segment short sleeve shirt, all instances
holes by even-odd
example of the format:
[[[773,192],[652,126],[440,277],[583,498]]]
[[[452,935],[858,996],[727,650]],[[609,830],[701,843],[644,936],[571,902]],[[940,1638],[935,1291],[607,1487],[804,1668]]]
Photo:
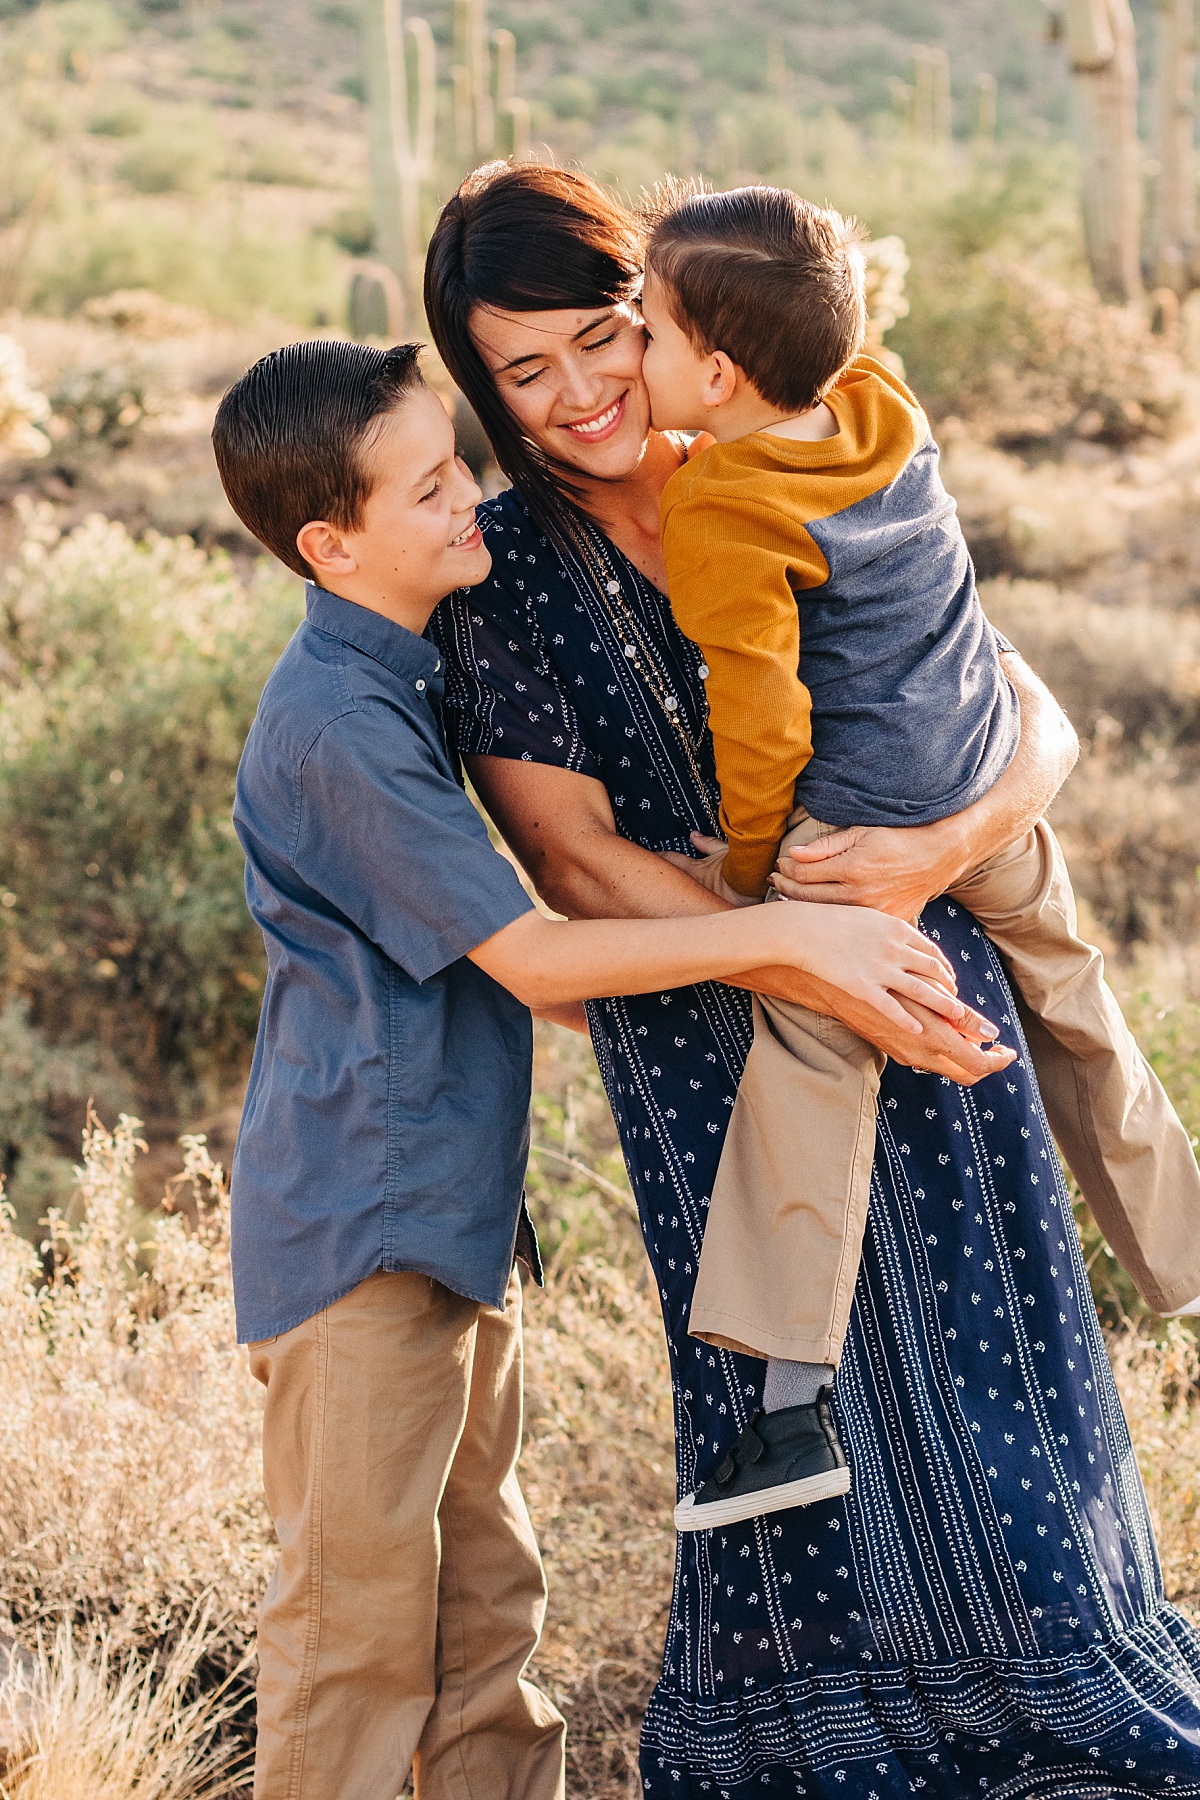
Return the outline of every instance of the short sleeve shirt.
[[[234,1283],[240,1342],[279,1335],[341,1297],[377,1269],[418,1271],[483,1304],[501,1304],[513,1262],[528,1144],[532,1033],[529,1011],[469,960],[466,954],[528,910],[531,903],[460,785],[441,726],[442,664],[436,646],[381,616],[310,585],[306,617],[268,680],[239,768],[234,823],[247,857],[246,892],[268,952],[267,986],[232,1177]]]

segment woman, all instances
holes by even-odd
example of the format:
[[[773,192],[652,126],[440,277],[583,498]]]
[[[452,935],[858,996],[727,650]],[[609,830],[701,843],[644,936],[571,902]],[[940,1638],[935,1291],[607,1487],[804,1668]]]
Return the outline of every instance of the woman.
[[[960,818],[918,830],[853,833],[825,841],[833,859],[794,871],[793,894],[916,910],[962,971],[962,994],[1000,1021],[1008,1050],[980,1051],[928,1020],[915,1072],[910,1045],[840,997],[766,971],[751,985],[824,1007],[886,1049],[870,1224],[835,1404],[855,1479],[849,1497],[681,1539],[663,1669],[643,1726],[641,1766],[645,1794],[748,1800],[750,1795],[1063,1797],[1200,1793],[1200,1640],[1164,1600],[1150,1525],[1057,1165],[1003,970],[968,914],[930,896],[1029,826],[1066,772],[1072,752],[1052,702],[1011,654],[1005,660],[1023,703],[1022,750],[993,792]],[[675,629],[663,591],[657,497],[686,449],[650,431],[640,363],[638,242],[630,219],[586,178],[546,168],[496,166],[473,175],[442,213],[427,259],[427,312],[442,356],[481,417],[514,487],[485,510],[492,579],[446,603],[439,620],[452,728],[483,799],[550,903],[571,914],[683,915],[718,904],[676,865],[718,828],[698,652]],[[751,1032],[747,994],[710,986],[591,1006],[590,1028],[621,1138],[664,1313],[674,1384],[680,1492],[690,1492],[727,1454],[757,1407],[763,1364],[689,1340],[686,1321],[708,1196]],[[803,1155],[803,1120],[779,1122]]]

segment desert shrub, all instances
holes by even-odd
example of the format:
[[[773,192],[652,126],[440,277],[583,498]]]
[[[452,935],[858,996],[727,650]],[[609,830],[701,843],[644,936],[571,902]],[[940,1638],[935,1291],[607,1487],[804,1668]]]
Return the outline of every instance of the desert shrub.
[[[109,451],[128,448],[149,416],[163,406],[166,397],[160,390],[157,394],[159,371],[153,360],[113,345],[113,352],[96,359],[70,363],[59,371],[50,397],[54,415],[64,432],[59,441],[60,449],[90,445]]]
[[[170,338],[199,333],[206,323],[204,313],[197,308],[173,303],[148,289],[120,289],[87,301],[81,309],[85,318],[96,324],[107,325],[134,338],[147,339]]]
[[[175,1643],[211,1595],[223,1622],[205,1652],[212,1667],[227,1675],[243,1657],[272,1555],[259,1472],[259,1392],[234,1342],[226,1189],[201,1140],[186,1140],[186,1182],[197,1223],[189,1228],[180,1212],[159,1221],[153,1233],[153,1272],[137,1272],[132,1178],[138,1122],[126,1119],[110,1134],[94,1122],[84,1140],[81,1180],[69,1224],[62,1214],[51,1222],[51,1277],[5,1218],[0,1217],[0,1314],[8,1368],[5,1406],[0,1413],[0,1597],[25,1643],[62,1620],[106,1620],[111,1651],[148,1650]]]
[[[1073,576],[1128,549],[1132,514],[1119,485],[1119,469],[1100,451],[1101,466],[1091,468],[1067,463],[1026,463],[1022,458],[983,440],[989,435],[986,418],[967,430],[959,420],[947,419],[939,429],[946,485],[957,501],[960,519],[980,575],[1005,573],[1056,578]]]
[[[247,319],[263,311],[311,326],[331,317],[345,302],[335,246],[327,236],[277,223],[248,226],[239,212],[214,195],[185,207],[170,198],[110,199],[85,209],[65,208],[41,229],[14,283],[14,291],[32,311],[71,314],[92,298],[131,288],[149,289],[169,300],[200,308],[222,319]]]
[[[204,192],[213,178],[216,166],[216,148],[211,133],[199,119],[172,118],[156,122],[133,140],[118,161],[116,171],[120,178],[141,194],[152,195],[174,193],[196,195]]]
[[[1200,1599],[1200,1407],[1196,1404],[1200,1377],[1200,1357],[1194,1335],[1176,1321],[1168,1325],[1161,1343],[1128,1328],[1110,1339],[1110,1352],[1155,1523],[1167,1597],[1195,1608]]]
[[[239,580],[225,556],[200,553],[188,540],[132,540],[123,527],[95,517],[62,538],[34,514],[24,546],[0,586],[0,637],[10,661],[10,687],[0,697],[0,864],[6,873],[0,949],[6,983],[31,999],[34,1019],[65,1041],[97,1041],[150,1089],[222,1080],[238,1067],[253,1037],[261,993],[262,947],[242,894],[243,859],[229,817],[235,768],[265,677],[299,616],[296,581],[265,565],[250,584]]]
[[[0,1007],[0,1174],[19,1228],[35,1242],[42,1236],[48,1208],[65,1205],[77,1185],[73,1158],[62,1155],[62,1146],[77,1146],[87,1100],[93,1099],[112,1114],[129,1099],[128,1084],[87,1049],[68,1050],[50,1043],[29,1021],[27,1001],[13,996]]]
[[[1137,309],[1104,305],[1089,286],[1067,287],[1026,266],[1009,264],[988,271],[995,290],[996,337],[973,369],[963,371],[956,404],[986,418],[992,435],[999,441],[1021,442],[1072,435],[1122,446],[1146,436],[1164,436],[1179,417],[1186,397],[1181,364],[1151,333],[1149,322]]]
[[[23,351],[12,337],[3,334],[0,338],[0,453],[22,457],[41,457],[50,450],[50,439],[42,428],[51,411],[48,397],[33,387],[30,381]]]
[[[93,135],[118,139],[136,136],[146,126],[147,114],[145,104],[136,93],[111,92],[102,98],[89,118],[87,129]]]
[[[988,616],[1011,640],[1052,689],[1081,733],[1091,737],[1101,719],[1100,737],[1109,748],[1124,740],[1137,747],[1147,740],[1168,745],[1193,744],[1200,735],[1200,619],[1191,614],[1176,614],[1143,605],[1108,606],[1045,582],[999,579],[981,583],[981,598]]]
[[[251,151],[241,173],[246,180],[263,185],[278,185],[308,188],[317,185],[317,177],[309,164],[286,138],[267,138],[256,144]]]
[[[245,1743],[225,1730],[238,1707],[225,1689],[198,1681],[220,1629],[202,1608],[187,1625],[169,1653],[143,1658],[114,1647],[108,1629],[100,1622],[78,1631],[64,1620],[50,1640],[44,1637],[18,1657],[0,1703],[15,1726],[4,1733],[17,1742],[6,1766],[3,1791],[7,1800],[165,1800],[223,1800],[249,1771]]]

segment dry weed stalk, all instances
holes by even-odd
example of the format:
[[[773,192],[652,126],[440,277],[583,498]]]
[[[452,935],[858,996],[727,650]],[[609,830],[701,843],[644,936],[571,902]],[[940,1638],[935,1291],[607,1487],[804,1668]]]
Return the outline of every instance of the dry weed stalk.
[[[6,1405],[0,1412],[0,1596],[18,1625],[110,1614],[110,1644],[117,1651],[171,1639],[202,1596],[216,1591],[227,1619],[225,1667],[238,1660],[252,1633],[254,1614],[274,1553],[261,1489],[258,1391],[234,1342],[225,1181],[200,1138],[185,1139],[185,1171],[199,1223],[189,1230],[180,1214],[159,1221],[151,1239],[152,1272],[138,1267],[131,1172],[139,1146],[137,1121],[125,1117],[111,1134],[92,1116],[86,1132],[78,1198],[70,1218],[53,1214],[46,1252],[51,1278],[7,1219],[0,1220],[0,1328],[6,1348]]]
[[[0,1595],[27,1652],[8,1695],[32,1727],[29,1751],[0,1784],[2,1800],[214,1800],[235,1774],[223,1765],[223,1731],[275,1547],[259,1486],[259,1394],[233,1341],[226,1184],[200,1139],[184,1140],[191,1226],[178,1212],[154,1226],[149,1269],[133,1238],[132,1175],[138,1125],[127,1117],[110,1133],[93,1117],[85,1140],[78,1201],[51,1225],[46,1269],[0,1215],[0,1326],[7,1349],[7,1405],[0,1414]],[[583,1045],[568,1044],[557,1073],[542,1037],[542,1088],[565,1087],[565,1101],[539,1100],[539,1126],[551,1155],[534,1159],[529,1186],[550,1255],[549,1289],[528,1295],[526,1319],[528,1427],[521,1474],[547,1562],[551,1605],[535,1672],[568,1713],[571,1791],[583,1800],[623,1800],[634,1791],[640,1713],[660,1662],[674,1551],[671,1394],[661,1322],[596,1073]],[[1200,1418],[1192,1402],[1200,1368],[1191,1334],[1172,1325],[1162,1344],[1130,1332],[1114,1342],[1114,1361],[1155,1516],[1169,1594],[1186,1602],[1200,1596]]]
[[[2,1800],[220,1800],[246,1771],[247,1754],[242,1744],[221,1734],[235,1709],[228,1697],[228,1684],[195,1693],[198,1672],[225,1634],[203,1608],[190,1618],[167,1658],[141,1660],[118,1649],[104,1625],[78,1635],[61,1621],[51,1644],[39,1639],[36,1651],[17,1664],[0,1692],[0,1729],[10,1716],[19,1725],[19,1749],[10,1758],[0,1788]]]
[[[1197,1404],[1197,1388],[1200,1383],[1200,1352],[1194,1334],[1179,1322],[1168,1322],[1161,1343],[1128,1327],[1110,1341],[1110,1353],[1154,1519],[1167,1597],[1195,1613],[1200,1606],[1200,1408]]]

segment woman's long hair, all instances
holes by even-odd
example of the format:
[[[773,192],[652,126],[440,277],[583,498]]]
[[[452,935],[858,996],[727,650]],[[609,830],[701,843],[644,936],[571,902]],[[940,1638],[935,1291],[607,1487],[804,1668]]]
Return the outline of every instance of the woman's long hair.
[[[540,526],[560,545],[576,540],[579,525],[572,504],[580,471],[548,455],[523,432],[498,392],[495,380],[471,338],[470,315],[481,305],[517,312],[606,307],[637,299],[642,282],[642,239],[637,221],[587,175],[545,164],[496,162],[472,172],[442,210],[427,251],[424,293],[426,317],[443,362],[480,419],[498,463],[522,495]]]

